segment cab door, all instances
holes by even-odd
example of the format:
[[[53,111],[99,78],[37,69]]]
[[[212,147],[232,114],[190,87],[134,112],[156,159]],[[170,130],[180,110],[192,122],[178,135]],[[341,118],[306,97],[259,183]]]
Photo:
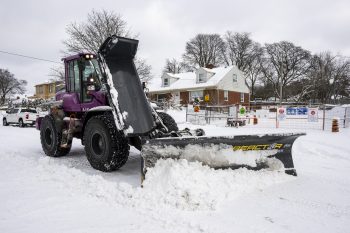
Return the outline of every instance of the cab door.
[[[81,72],[81,107],[82,111],[87,111],[92,108],[98,106],[105,105],[105,100],[104,96],[99,91],[101,87],[100,82],[100,78],[101,72],[97,60],[93,59],[93,55],[90,55],[89,58],[83,57],[81,59],[81,66],[80,64]]]
[[[80,71],[78,59],[74,59],[76,60],[71,60],[66,62],[67,82],[67,92],[63,97],[63,106],[66,112],[81,112],[81,105],[80,107],[82,93],[81,95],[81,73]]]

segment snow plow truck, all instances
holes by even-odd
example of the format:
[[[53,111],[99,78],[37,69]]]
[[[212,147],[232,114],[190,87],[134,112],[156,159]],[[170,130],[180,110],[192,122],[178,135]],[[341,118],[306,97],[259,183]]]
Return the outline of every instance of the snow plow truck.
[[[190,161],[198,161],[213,168],[234,168],[245,167],[249,169],[256,169],[269,168],[281,170],[288,174],[296,175],[292,157],[292,146],[296,138],[303,134],[296,134],[244,135],[228,137],[206,137],[202,129],[192,130],[186,129],[180,130],[172,117],[165,113],[154,110],[148,100],[144,91],[144,86],[140,81],[133,61],[139,44],[137,40],[114,36],[110,36],[100,47],[97,54],[87,53],[80,53],[63,59],[65,70],[65,90],[56,93],[55,100],[47,104],[49,111],[48,115],[37,118],[36,127],[40,132],[40,138],[43,151],[47,156],[56,157],[67,155],[71,148],[73,138],[81,139],[88,160],[92,167],[100,171],[109,172],[120,168],[128,161],[129,149],[131,145],[141,151],[142,175],[143,179],[148,168],[153,167],[158,159],[186,159]]]

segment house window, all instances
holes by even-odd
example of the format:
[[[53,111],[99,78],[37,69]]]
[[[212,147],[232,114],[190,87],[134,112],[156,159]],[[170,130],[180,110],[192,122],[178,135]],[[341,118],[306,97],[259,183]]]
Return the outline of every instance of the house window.
[[[163,86],[169,86],[169,78],[164,78],[163,81]]]
[[[228,91],[226,90],[224,90],[224,101],[228,101]]]
[[[195,98],[198,98],[199,100],[203,100],[203,90],[199,91],[191,91],[189,97],[190,98],[189,101],[194,101]]]
[[[53,91],[53,85],[50,84],[49,87],[49,93],[52,93]]]
[[[205,82],[205,74],[204,73],[200,73],[199,75],[198,73],[198,82],[200,83]]]
[[[244,102],[244,93],[241,93],[240,96],[240,102]]]
[[[232,77],[233,83],[237,83],[237,75],[235,74],[234,73]]]
[[[158,94],[157,96],[157,100],[158,102],[162,102],[167,100],[167,94]]]

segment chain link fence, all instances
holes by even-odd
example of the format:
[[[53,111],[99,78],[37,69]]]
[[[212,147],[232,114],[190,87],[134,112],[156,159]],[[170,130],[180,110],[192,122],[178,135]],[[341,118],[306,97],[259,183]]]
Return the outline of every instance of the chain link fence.
[[[348,128],[350,124],[350,105],[338,106],[322,105],[316,106],[294,105],[272,106],[259,106],[259,108],[248,108],[238,105],[234,105],[230,106],[200,106],[200,109],[196,113],[191,105],[186,108],[186,121],[199,125],[210,124],[232,126],[259,127],[264,128],[279,128],[302,129],[315,129],[329,131],[332,129],[332,123],[333,119],[337,119],[339,128]]]

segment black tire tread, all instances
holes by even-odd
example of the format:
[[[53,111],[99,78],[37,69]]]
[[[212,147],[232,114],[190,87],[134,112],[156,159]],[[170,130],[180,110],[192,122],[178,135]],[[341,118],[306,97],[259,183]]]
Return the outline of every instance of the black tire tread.
[[[128,141],[124,135],[124,133],[116,128],[113,116],[111,113],[105,113],[105,114],[93,116],[89,119],[85,127],[84,134],[84,142],[86,154],[88,160],[93,168],[105,172],[110,172],[118,169],[122,167],[126,163],[128,159],[130,146],[128,145]],[[107,135],[109,135],[111,143],[110,148],[111,146],[111,152],[107,159],[103,161],[95,159],[89,152],[90,140],[88,140],[89,135],[88,135],[90,127],[93,127],[93,124],[100,124],[100,123],[104,125],[106,130],[108,130]]]
[[[63,148],[59,145],[61,145],[62,137],[62,133],[57,130],[55,124],[55,122],[53,116],[49,115],[48,115],[43,118],[43,119],[41,123],[40,133],[40,137],[42,148],[43,149],[45,154],[50,157],[59,157],[67,155],[70,151],[71,147],[65,148]],[[53,150],[49,150],[45,145],[44,132],[44,128],[46,124],[50,124],[51,128],[52,129],[54,134],[56,134],[54,145],[54,146]]]
[[[22,118],[20,118],[18,123],[19,127],[24,128],[25,126],[25,125]],[[22,122],[22,125],[19,123]]]
[[[168,114],[164,112],[157,112],[158,116],[160,117],[163,122],[163,124],[167,127],[170,132],[173,131],[178,131],[178,127],[177,124],[173,118]]]

